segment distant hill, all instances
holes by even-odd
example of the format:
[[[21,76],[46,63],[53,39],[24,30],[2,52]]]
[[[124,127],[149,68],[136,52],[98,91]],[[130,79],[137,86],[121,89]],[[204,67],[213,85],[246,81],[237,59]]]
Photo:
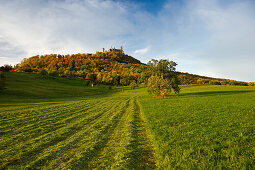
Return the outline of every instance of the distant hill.
[[[77,77],[99,83],[118,85],[129,85],[131,81],[135,81],[139,83],[147,82],[146,81],[150,75],[147,71],[148,66],[133,57],[128,55],[124,53],[123,49],[112,49],[112,48],[107,51],[106,52],[103,48],[103,52],[98,52],[94,54],[77,54],[67,55],[51,54],[47,55],[35,56],[25,59],[19,64],[14,67],[14,71],[19,72],[35,72],[40,73],[45,75],[67,77]],[[177,72],[178,77],[180,81],[180,84],[186,85],[191,84],[196,84],[231,85],[254,85],[254,83],[250,83],[238,81],[208,77],[196,75],[188,73]]]
[[[211,85],[231,85],[250,86],[254,86],[255,84],[252,82],[249,83],[240,81],[233,80],[220,78],[215,78],[203,76],[187,73],[177,72],[178,76],[179,79],[181,84],[184,85],[195,84],[206,85],[210,84]]]

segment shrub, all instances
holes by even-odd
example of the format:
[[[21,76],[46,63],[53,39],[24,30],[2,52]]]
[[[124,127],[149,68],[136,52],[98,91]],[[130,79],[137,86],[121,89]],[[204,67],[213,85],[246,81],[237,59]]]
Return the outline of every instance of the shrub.
[[[255,86],[255,82],[249,82],[248,85],[251,86]]]
[[[130,83],[129,82],[128,78],[121,78],[120,80],[120,84],[126,86]]]
[[[58,72],[54,70],[55,71],[51,71],[48,73],[50,76],[57,77],[58,76]]]
[[[221,85],[221,82],[216,80],[212,80],[208,83],[211,85]]]
[[[47,75],[49,73],[44,69],[42,69],[42,71],[41,69],[39,73],[42,75]]]
[[[220,81],[221,85],[227,85],[228,83],[228,81],[222,80],[224,81]]]
[[[134,80],[129,84],[131,85],[129,85],[131,89],[136,89],[134,88],[138,86],[135,80]]]

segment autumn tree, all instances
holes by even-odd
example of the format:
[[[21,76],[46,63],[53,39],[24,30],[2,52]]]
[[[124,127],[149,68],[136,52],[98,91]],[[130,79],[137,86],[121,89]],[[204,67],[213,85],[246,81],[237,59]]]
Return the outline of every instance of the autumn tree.
[[[175,93],[179,93],[180,89],[178,85],[180,84],[179,80],[176,73],[176,68],[177,64],[175,62],[163,59],[159,60],[152,59],[152,60],[148,62],[149,67],[149,71],[151,75],[151,76],[148,80],[148,84],[147,84],[149,92],[159,94],[163,97],[165,96],[173,89]]]
[[[162,96],[163,98],[171,92],[171,88],[170,81],[169,79],[164,79],[161,77],[156,75],[152,75],[148,80],[148,92],[150,93],[154,93],[154,94]]]
[[[251,86],[255,86],[255,82],[249,82],[248,85]]]
[[[44,76],[48,74],[48,73],[45,69],[41,69],[39,73]]]
[[[135,80],[134,80],[132,81],[131,81],[130,85],[129,85],[131,89],[136,89],[134,88],[138,86]]]
[[[128,78],[124,77],[120,79],[120,84],[124,86],[126,86],[130,83],[129,82]]]

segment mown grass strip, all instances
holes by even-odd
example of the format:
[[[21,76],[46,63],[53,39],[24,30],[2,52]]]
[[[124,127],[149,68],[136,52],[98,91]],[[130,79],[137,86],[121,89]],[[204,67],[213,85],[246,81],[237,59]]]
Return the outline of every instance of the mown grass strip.
[[[92,106],[90,107],[86,107],[86,104],[84,107],[80,107],[83,109],[78,108],[80,109],[76,111],[74,106],[73,110],[69,110],[69,112],[63,112],[60,108],[59,112],[62,112],[63,114],[64,115],[58,114],[62,116],[59,116],[53,117],[49,119],[48,118],[44,120],[44,119],[38,122],[34,122],[30,125],[24,126],[21,128],[16,128],[16,132],[14,129],[12,133],[13,134],[11,138],[7,137],[11,134],[6,133],[5,138],[1,139],[0,145],[0,149],[5,146],[4,143],[8,144],[8,146],[12,146],[11,140],[15,143],[19,142],[23,142],[30,139],[30,138],[34,138],[41,135],[45,133],[52,132],[56,130],[77,119],[81,118],[81,116],[89,116],[83,113],[84,110],[88,113],[94,109],[96,109]],[[100,101],[99,104],[101,104]],[[63,113],[68,113],[66,114]]]
[[[109,118],[113,117],[112,112],[120,107],[117,102],[115,105],[105,112],[103,110],[99,115],[98,113],[98,117],[86,123],[80,131],[76,132],[76,133],[65,140],[58,143],[57,145],[51,146],[47,148],[39,155],[38,155],[37,159],[31,162],[26,166],[30,168],[41,166],[49,168],[54,168],[59,167],[59,163],[57,162],[61,162],[66,166],[67,163],[65,162],[72,161],[65,158],[64,158],[66,154],[70,158],[72,158],[72,155],[77,154],[75,153],[84,150],[83,146],[92,146],[87,144],[88,142],[88,138],[92,138],[97,135],[101,131],[97,129],[99,128],[101,124],[102,126],[106,124],[111,120]],[[65,161],[62,160],[64,159]]]
[[[15,124],[11,124],[10,126],[12,133],[16,133],[17,135],[18,131],[16,130],[21,130],[23,133],[27,128],[27,130],[31,129],[35,129],[37,127],[41,127],[47,124],[57,123],[61,121],[61,120],[65,120],[79,115],[74,114],[74,112],[78,113],[83,111],[86,110],[88,111],[92,109],[97,105],[99,105],[103,102],[98,102],[96,103],[79,103],[79,105],[73,105],[72,107],[66,108],[63,106],[62,106],[55,110],[44,113],[46,115],[42,116],[41,114],[37,115],[37,119],[33,118],[29,118],[29,116],[26,118],[30,120],[28,121],[24,121],[18,126]]]
[[[90,169],[121,169],[121,168],[125,169],[126,167],[126,160],[125,156],[128,151],[127,147],[130,143],[131,135],[131,129],[132,113],[133,115],[132,108],[133,103],[131,100],[128,105],[126,107],[123,115],[113,131],[109,136],[107,142],[105,146],[97,156],[93,156],[95,157],[89,162],[87,167]]]
[[[79,107],[80,108],[84,106],[86,102],[82,102],[80,101],[78,102],[73,102],[70,104],[57,105],[42,107],[35,109],[29,109],[22,111],[17,110],[16,112],[6,112],[6,115],[2,115],[2,117],[1,121],[2,127],[4,127],[3,125],[7,124],[7,128],[9,126],[15,125],[15,127],[16,127],[23,124],[21,123],[29,123],[34,121],[38,119],[38,120],[42,119],[43,121],[47,117],[57,116],[53,113],[58,113],[62,115],[62,113],[63,112],[66,112],[70,111],[71,109]],[[59,113],[60,109],[62,112],[60,112]],[[89,103],[86,104],[89,105]]]
[[[125,113],[125,111],[129,104],[129,101],[127,101],[124,106],[120,109],[119,110],[115,110],[115,112],[114,116],[109,123],[105,126],[104,127],[102,131],[100,131],[100,135],[99,135],[95,138],[94,139],[95,143],[94,143],[85,150],[77,155],[79,156],[75,161],[72,166],[68,167],[74,169],[81,168],[86,169],[90,168],[90,162],[100,154],[107,145],[107,144],[110,139],[111,134],[113,133],[116,128],[122,117]]]
[[[9,151],[11,150],[7,150],[6,152],[11,160],[8,161],[12,162],[16,162],[14,161],[17,160],[21,161],[22,159],[19,158],[23,157],[27,158],[32,154],[36,154],[42,150],[46,147],[57,144],[59,142],[66,139],[68,137],[73,135],[73,131],[74,132],[82,128],[81,127],[81,126],[86,123],[86,119],[88,121],[89,118],[88,118],[84,117],[86,118],[80,119],[74,123],[68,124],[66,127],[62,128],[59,129],[55,131],[45,135],[43,135],[38,138],[33,139],[28,142],[22,144],[12,149],[12,152]],[[93,116],[91,117],[95,119],[99,117]],[[103,111],[102,109],[102,114],[106,108],[105,107]],[[19,151],[21,152],[16,152]]]

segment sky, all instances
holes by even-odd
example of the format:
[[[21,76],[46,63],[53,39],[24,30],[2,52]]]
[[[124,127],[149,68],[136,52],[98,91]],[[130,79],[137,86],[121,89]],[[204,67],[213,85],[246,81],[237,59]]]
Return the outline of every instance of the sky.
[[[13,65],[21,62],[23,58],[27,58],[35,55],[50,54],[59,54],[92,53],[113,47],[120,48],[118,47],[123,46],[125,53],[130,55],[145,63],[152,59],[168,59],[177,62],[177,70],[194,74],[220,78],[225,78],[243,81],[255,81],[255,0],[0,0],[0,65],[9,64]]]

